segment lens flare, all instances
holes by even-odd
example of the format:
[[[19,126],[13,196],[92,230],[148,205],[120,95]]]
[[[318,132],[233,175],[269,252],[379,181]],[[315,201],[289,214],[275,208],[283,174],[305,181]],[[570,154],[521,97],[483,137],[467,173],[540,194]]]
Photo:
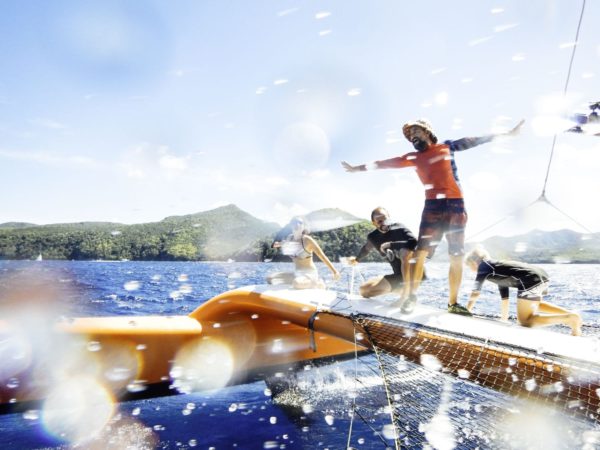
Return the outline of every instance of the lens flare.
[[[53,388],[44,404],[42,412],[42,420],[47,431],[56,437],[72,443],[81,443],[99,434],[113,415],[115,408],[113,399],[107,390],[92,377],[84,376],[76,376],[65,380]]]
[[[180,392],[187,393],[204,390],[217,389],[225,386],[229,381],[233,373],[234,365],[234,358],[228,346],[222,342],[215,339],[203,339],[190,342],[180,349],[176,356],[175,361],[170,373],[175,388]]]

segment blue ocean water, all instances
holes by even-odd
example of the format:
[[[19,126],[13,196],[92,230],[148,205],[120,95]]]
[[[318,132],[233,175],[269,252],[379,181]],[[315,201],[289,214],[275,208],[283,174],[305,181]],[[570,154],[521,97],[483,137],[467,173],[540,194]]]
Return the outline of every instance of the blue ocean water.
[[[314,448],[343,449],[349,444],[355,448],[385,448],[393,443],[385,432],[390,417],[383,404],[374,407],[369,420],[353,420],[350,413],[352,403],[359,401],[372,402],[382,396],[382,384],[368,372],[375,364],[371,355],[357,361],[349,361],[322,368],[306,367],[294,392],[274,401],[264,382],[255,382],[209,392],[178,395],[119,403],[112,424],[114,430],[119,430],[120,440],[108,430],[106,436],[89,444],[93,448],[189,448],[215,449]],[[188,263],[154,262],[22,262],[0,261],[0,287],[4,292],[21,289],[29,293],[38,289],[57,292],[64,304],[64,314],[72,317],[128,315],[186,315],[210,298],[226,290],[249,284],[262,284],[268,271],[292,270],[292,264],[198,262]],[[597,307],[600,296],[600,265],[545,265],[551,279],[551,290],[548,300],[580,311],[586,323],[585,334],[597,334],[600,327],[600,314]],[[508,438],[500,433],[492,441],[484,413],[491,412],[507,402],[504,396],[456,382],[453,386],[451,409],[457,414],[478,411],[481,425],[474,419],[457,434],[456,448],[502,448]],[[25,412],[0,415],[0,447],[5,448],[67,448],[71,444],[50,434],[36,409]],[[428,278],[420,290],[420,302],[445,307],[447,264],[431,263],[428,267]],[[344,292],[372,276],[388,271],[387,263],[360,264],[352,280],[352,269],[339,265],[343,278],[333,285],[327,278],[325,266],[318,265],[330,288]],[[555,448],[570,448],[600,437],[597,430],[589,424],[572,425],[570,440],[560,438]],[[479,313],[497,315],[500,310],[495,287],[487,285],[477,306]],[[473,275],[465,271],[461,302],[465,302]],[[360,389],[355,387],[357,370],[365,372]],[[529,444],[517,445],[512,441],[511,448],[527,448]],[[565,327],[556,327],[557,332],[568,332]]]

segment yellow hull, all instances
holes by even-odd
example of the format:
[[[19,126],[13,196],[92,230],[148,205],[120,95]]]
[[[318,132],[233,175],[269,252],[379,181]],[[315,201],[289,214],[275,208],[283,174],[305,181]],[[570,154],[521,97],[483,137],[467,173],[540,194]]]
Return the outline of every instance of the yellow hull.
[[[251,291],[237,290],[219,295],[204,304],[188,316],[108,317],[79,318],[44,329],[26,329],[14,323],[0,323],[0,338],[4,344],[0,353],[8,361],[0,371],[0,404],[7,405],[46,398],[56,387],[84,374],[118,398],[134,394],[144,395],[147,388],[162,384],[183,392],[221,387],[246,378],[247,374],[296,362],[342,355],[354,352],[352,321],[346,318],[336,318],[323,327],[321,321],[317,321],[317,329],[325,332],[315,332],[316,351],[310,348],[311,333],[307,325],[317,307],[299,304]]]

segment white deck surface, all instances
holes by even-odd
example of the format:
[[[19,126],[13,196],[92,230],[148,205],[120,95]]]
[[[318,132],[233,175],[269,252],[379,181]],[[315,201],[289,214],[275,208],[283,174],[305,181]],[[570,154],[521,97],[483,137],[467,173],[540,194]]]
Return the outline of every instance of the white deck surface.
[[[576,337],[540,328],[527,328],[514,323],[505,323],[485,318],[461,316],[428,306],[418,305],[411,314],[401,314],[399,308],[392,307],[390,300],[365,299],[359,296],[351,296],[334,291],[317,289],[297,290],[284,286],[261,285],[241,288],[241,290],[258,292],[264,295],[299,304],[316,307],[318,310],[338,312],[343,314],[362,313],[392,318],[477,338],[525,348],[541,355],[548,353],[589,362],[600,363],[600,339],[593,337]]]

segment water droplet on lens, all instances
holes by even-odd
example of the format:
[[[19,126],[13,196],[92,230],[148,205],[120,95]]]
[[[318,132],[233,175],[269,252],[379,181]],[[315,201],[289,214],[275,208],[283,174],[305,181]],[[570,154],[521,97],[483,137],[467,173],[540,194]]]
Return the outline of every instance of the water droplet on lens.
[[[23,418],[27,420],[35,420],[39,419],[39,411],[37,410],[28,410],[23,413]]]
[[[90,341],[87,345],[87,350],[91,352],[96,352],[101,350],[102,348],[100,342],[94,341]]]

